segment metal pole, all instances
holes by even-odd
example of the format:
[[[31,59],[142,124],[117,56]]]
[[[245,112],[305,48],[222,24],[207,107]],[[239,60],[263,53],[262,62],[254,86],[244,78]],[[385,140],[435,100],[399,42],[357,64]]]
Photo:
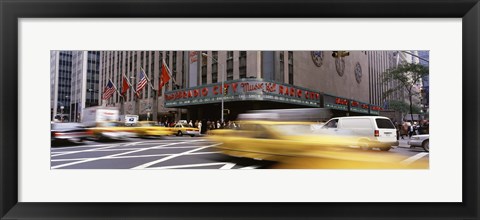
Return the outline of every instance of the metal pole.
[[[202,56],[210,57],[210,58],[216,62],[217,62],[217,65],[221,65],[223,66],[222,70],[223,70],[221,81],[221,94],[222,92],[221,101],[221,123],[223,123],[224,119],[224,78],[226,71],[226,66],[222,64],[219,63],[218,60],[211,56],[205,53],[202,53]],[[217,72],[219,70],[218,68]]]

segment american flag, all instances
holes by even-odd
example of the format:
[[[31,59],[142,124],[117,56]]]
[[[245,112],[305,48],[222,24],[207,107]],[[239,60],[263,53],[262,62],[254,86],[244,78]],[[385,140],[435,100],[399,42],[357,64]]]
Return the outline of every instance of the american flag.
[[[109,81],[104,89],[102,99],[107,100],[105,99],[109,99],[116,91],[116,88],[110,79]]]
[[[138,93],[146,86],[147,82],[147,78],[143,70],[141,70],[140,73],[140,80],[137,85],[136,89],[136,93]]]

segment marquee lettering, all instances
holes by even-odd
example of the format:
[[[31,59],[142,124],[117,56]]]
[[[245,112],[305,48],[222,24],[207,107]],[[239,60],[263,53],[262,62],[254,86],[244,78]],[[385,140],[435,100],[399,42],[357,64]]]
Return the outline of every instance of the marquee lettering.
[[[237,88],[238,84],[236,83],[232,83],[233,92],[236,93],[237,92]]]

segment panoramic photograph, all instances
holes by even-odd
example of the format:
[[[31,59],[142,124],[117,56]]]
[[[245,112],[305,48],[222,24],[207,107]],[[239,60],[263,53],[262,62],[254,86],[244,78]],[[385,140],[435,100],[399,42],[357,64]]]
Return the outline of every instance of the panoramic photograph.
[[[50,118],[51,128],[50,169],[139,169],[144,170],[179,169],[429,169],[429,51],[415,50],[283,51],[105,51],[51,50],[50,55]]]

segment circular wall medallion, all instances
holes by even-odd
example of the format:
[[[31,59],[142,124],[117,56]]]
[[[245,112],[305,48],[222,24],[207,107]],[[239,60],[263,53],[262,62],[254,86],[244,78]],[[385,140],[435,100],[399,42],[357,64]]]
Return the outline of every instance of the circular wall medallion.
[[[324,55],[323,51],[312,51],[311,54],[312,59],[316,66],[321,67],[323,63]]]
[[[360,83],[361,81],[362,76],[362,72],[361,65],[357,62],[356,66],[355,67],[355,71],[354,69],[355,76],[357,83]]]
[[[340,57],[335,59],[335,64],[337,72],[340,76],[343,76],[345,67],[345,62],[343,57]]]

